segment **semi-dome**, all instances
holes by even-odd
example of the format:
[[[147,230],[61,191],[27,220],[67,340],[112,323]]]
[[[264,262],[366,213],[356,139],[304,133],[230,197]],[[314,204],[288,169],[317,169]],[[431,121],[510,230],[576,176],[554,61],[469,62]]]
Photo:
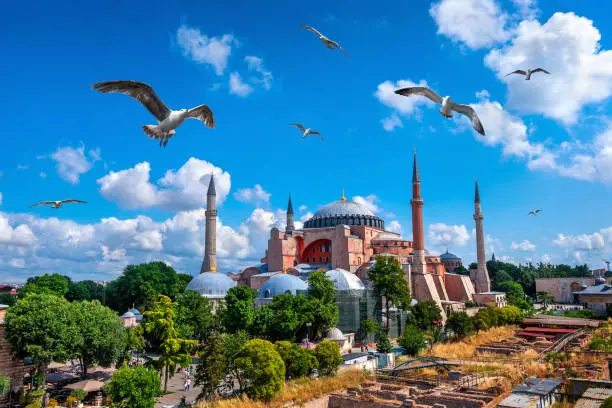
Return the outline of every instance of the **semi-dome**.
[[[340,200],[327,204],[317,210],[313,216],[304,223],[304,228],[320,228],[333,227],[337,225],[358,225],[369,226],[384,229],[384,221],[378,217],[369,209],[365,206],[356,202],[352,201],[346,199],[343,194]]]
[[[199,275],[190,281],[185,290],[191,290],[196,292],[205,297],[212,298],[216,298],[225,297],[230,288],[236,286],[236,282],[224,273],[216,272],[206,272]]]
[[[445,253],[440,255],[440,258],[443,259],[461,259],[461,258],[454,254],[448,252],[448,249]]]
[[[365,289],[365,286],[361,280],[354,274],[345,270],[341,269],[334,269],[326,272],[326,276],[333,282],[335,287],[338,291],[355,290],[361,290]]]
[[[281,274],[274,276],[264,283],[258,293],[257,298],[264,299],[270,299],[277,295],[288,293],[296,295],[298,291],[307,290],[307,284],[302,280],[294,275],[284,274]]]

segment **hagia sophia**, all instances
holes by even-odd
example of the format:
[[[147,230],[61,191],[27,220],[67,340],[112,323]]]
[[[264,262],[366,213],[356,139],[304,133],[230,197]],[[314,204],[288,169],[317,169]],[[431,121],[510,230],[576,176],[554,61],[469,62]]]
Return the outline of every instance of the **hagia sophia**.
[[[443,314],[444,321],[449,313],[463,310],[467,301],[483,304],[489,302],[505,302],[500,293],[490,291],[490,283],[485,260],[484,236],[478,183],[475,187],[475,214],[477,249],[477,268],[470,271],[470,276],[451,273],[462,263],[460,258],[448,252],[439,256],[431,254],[425,247],[423,220],[423,200],[421,196],[421,184],[415,151],[412,180],[412,241],[405,239],[399,234],[385,229],[385,221],[361,204],[346,199],[343,192],[340,200],[324,205],[299,229],[295,228],[293,205],[289,197],[285,231],[276,228],[271,229],[267,249],[260,264],[248,267],[238,274],[218,273],[216,259],[216,197],[214,177],[210,182],[207,194],[205,253],[200,275],[193,279],[188,287],[215,302],[223,298],[230,288],[237,285],[244,285],[258,290],[256,305],[268,303],[277,294],[288,293],[297,294],[308,289],[309,273],[323,269],[339,290],[337,303],[340,310],[340,329],[356,331],[360,322],[374,314],[367,272],[374,265],[376,255],[395,256],[401,264],[413,298],[417,301],[431,300],[437,303]]]

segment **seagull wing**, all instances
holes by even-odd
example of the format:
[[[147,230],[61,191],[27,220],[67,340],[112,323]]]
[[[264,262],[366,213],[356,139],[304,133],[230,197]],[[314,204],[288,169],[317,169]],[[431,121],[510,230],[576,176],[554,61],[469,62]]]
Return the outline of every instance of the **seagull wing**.
[[[530,215],[535,215],[535,212],[533,211],[531,211],[527,214]]]
[[[62,200],[61,202],[62,204],[67,203],[86,203],[86,201],[79,200],[75,199],[68,199],[66,200]]]
[[[408,97],[413,95],[417,95],[424,96],[437,103],[440,104],[442,103],[442,97],[436,93],[432,90],[426,87],[409,87],[407,88],[399,89],[395,91],[396,94],[401,95]]]
[[[338,45],[338,49],[348,58],[350,58],[348,54],[343,48]]]
[[[53,201],[43,201],[30,206],[30,208],[45,205],[53,205],[56,203]]]
[[[301,25],[301,28],[303,28],[316,34],[320,36],[324,36],[321,33],[312,27],[305,25]]]
[[[536,211],[535,209],[535,214],[537,214],[541,212],[543,210],[538,209]]]
[[[303,132],[305,132],[306,129],[305,128],[302,124],[290,124],[291,126],[295,126],[301,130]]]
[[[215,122],[213,114],[210,108],[206,105],[200,105],[188,111],[187,118],[192,118],[197,119],[201,121],[210,128],[215,128]]]
[[[150,86],[144,83],[133,81],[120,80],[118,81],[108,81],[94,84],[92,88],[102,93],[121,93],[135,98],[153,114],[157,120],[161,122],[170,115],[170,110],[159,98]]]
[[[547,74],[549,74],[551,73],[547,71],[542,68],[537,68],[533,70],[532,73],[541,72],[543,72]]]
[[[517,74],[526,75],[526,72],[523,70],[517,70],[515,71],[514,71],[506,75],[507,76],[514,74]]]
[[[457,104],[453,104],[452,109],[459,113],[467,116],[471,119],[473,127],[479,134],[485,136],[485,132],[481,122],[476,112],[471,106],[467,105]]]

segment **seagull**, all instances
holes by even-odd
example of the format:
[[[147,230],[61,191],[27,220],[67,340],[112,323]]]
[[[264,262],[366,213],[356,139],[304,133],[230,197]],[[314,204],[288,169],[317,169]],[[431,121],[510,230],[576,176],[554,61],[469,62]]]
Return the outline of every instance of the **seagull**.
[[[300,129],[303,133],[302,139],[306,138],[309,135],[317,135],[322,139],[320,140],[324,140],[323,138],[318,131],[314,130],[313,130],[310,128],[306,128],[301,124],[296,124],[290,124],[291,126],[295,126]]]
[[[319,40],[325,44],[328,48],[333,50],[335,48],[334,47],[338,49],[343,52],[346,56],[348,59],[349,57],[345,50],[336,42],[329,39],[322,34],[317,30],[312,27],[305,25],[301,25],[301,27],[305,29],[314,33],[319,36]]]
[[[532,74],[535,73],[539,72],[543,72],[547,74],[551,73],[547,71],[542,68],[537,68],[533,70],[527,69],[527,71],[521,70],[517,70],[510,73],[505,76],[508,76],[514,74],[520,74],[525,76],[525,80],[530,80]]]
[[[68,200],[54,201],[43,201],[33,205],[29,208],[45,205],[51,205],[51,208],[57,209],[61,207],[63,204],[70,203],[86,203],[86,201],[79,200],[73,199],[66,199]]]
[[[175,129],[179,127],[186,118],[193,118],[201,121],[210,128],[215,128],[215,123],[212,111],[207,105],[200,105],[194,108],[190,109],[171,110],[162,102],[149,85],[140,82],[125,80],[98,82],[91,87],[102,93],[121,93],[132,97],[136,99],[154,115],[158,122],[158,125],[144,125],[143,130],[148,136],[160,141],[160,146],[166,146],[170,138],[176,134]]]
[[[535,210],[531,211],[527,214],[530,215],[531,215],[535,216],[543,210],[537,209]]]
[[[452,118],[453,116],[452,112],[453,110],[461,114],[468,116],[471,120],[473,128],[480,134],[485,136],[485,131],[477,114],[471,106],[454,103],[448,95],[443,98],[432,90],[426,87],[409,87],[401,89],[395,91],[396,94],[408,97],[415,95],[424,96],[437,103],[442,105],[440,112],[443,117]]]

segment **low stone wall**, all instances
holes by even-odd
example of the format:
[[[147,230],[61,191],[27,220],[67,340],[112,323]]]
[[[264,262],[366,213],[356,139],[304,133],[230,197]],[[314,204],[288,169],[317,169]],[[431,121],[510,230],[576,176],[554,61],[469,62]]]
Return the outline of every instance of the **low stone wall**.
[[[328,408],[392,408],[401,407],[401,403],[381,402],[369,400],[360,399],[343,395],[335,395],[333,394],[329,396]]]
[[[454,397],[435,394],[428,394],[430,395],[425,395],[415,398],[416,404],[431,405],[440,404],[445,406],[447,408],[481,408],[487,404],[483,401],[471,398],[467,398],[460,395],[452,396]]]

